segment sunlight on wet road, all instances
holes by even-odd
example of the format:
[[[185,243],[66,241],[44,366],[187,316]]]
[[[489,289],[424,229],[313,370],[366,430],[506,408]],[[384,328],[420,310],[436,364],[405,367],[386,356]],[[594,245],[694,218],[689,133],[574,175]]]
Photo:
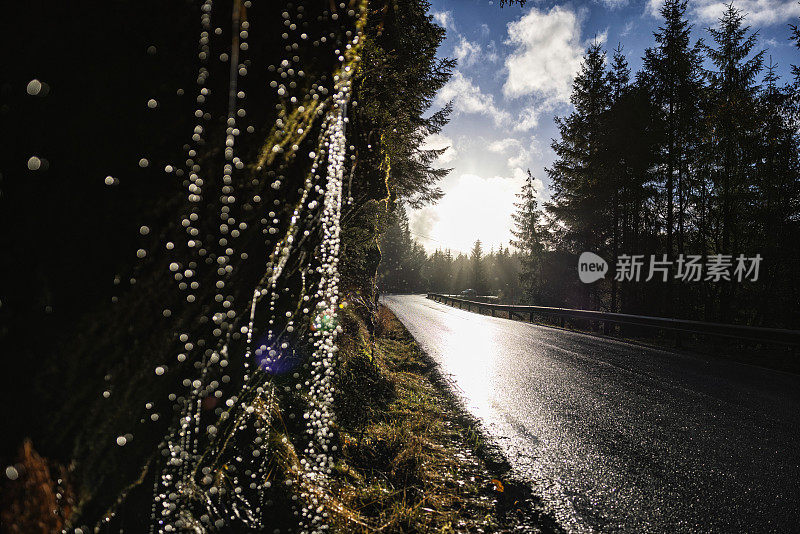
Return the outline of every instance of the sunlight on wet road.
[[[458,378],[458,385],[476,415],[483,417],[489,416],[491,393],[487,378],[493,374],[497,353],[493,349],[493,332],[489,329],[478,329],[470,327],[470,319],[455,315],[447,317],[443,324],[449,335],[443,336],[442,354],[458,354],[459,358],[447,358],[447,373]]]
[[[634,346],[620,342],[462,311],[418,296],[388,296],[383,299],[423,347],[452,378],[469,409],[481,419],[520,475],[531,481],[552,512],[567,530],[577,532],[794,532],[799,523],[800,467],[800,377],[749,366]]]

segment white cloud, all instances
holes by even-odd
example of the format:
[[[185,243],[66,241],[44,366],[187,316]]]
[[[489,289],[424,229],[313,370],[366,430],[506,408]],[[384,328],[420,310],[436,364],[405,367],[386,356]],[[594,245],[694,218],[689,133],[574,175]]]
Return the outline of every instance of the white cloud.
[[[497,50],[496,44],[494,40],[491,40],[487,46],[484,54],[484,58],[489,61],[494,63],[498,61],[499,57]]]
[[[734,5],[746,16],[745,22],[750,25],[763,26],[794,21],[800,14],[800,5],[794,0],[737,0]],[[713,25],[717,22],[727,7],[727,2],[718,0],[689,0],[689,11],[701,22]],[[660,17],[660,10],[663,4],[663,0],[647,0],[645,12],[654,17]]]
[[[452,11],[436,11],[432,13],[434,21],[440,26],[448,30],[455,30],[454,21]]]
[[[513,169],[526,166],[530,161],[534,146],[528,146],[524,144],[518,139],[510,137],[492,142],[486,148],[492,152],[509,156],[508,163],[513,173]]]
[[[530,163],[531,155],[531,151],[527,148],[521,146],[518,151],[516,155],[512,156],[508,161],[509,166],[513,168],[517,168],[525,166]]]
[[[513,150],[518,149],[521,145],[520,141],[515,138],[506,138],[504,139],[497,140],[487,145],[487,149],[492,152],[503,154]]]
[[[556,96],[549,97],[535,100],[526,105],[519,113],[519,117],[514,127],[514,131],[528,131],[538,126],[539,118],[543,113],[549,112],[567,102]]]
[[[468,40],[463,35],[459,35],[460,42],[454,47],[454,56],[458,61],[458,65],[465,68],[469,67],[477,63],[481,60],[494,63],[499,59],[494,42],[493,40],[489,44],[485,52],[480,44]]]
[[[458,61],[459,66],[466,67],[471,66],[479,60],[482,52],[482,48],[478,43],[474,43],[468,40],[461,34],[459,44],[455,46],[454,53],[455,57]]]
[[[424,150],[431,150],[446,149],[437,159],[437,163],[442,164],[447,164],[453,161],[457,157],[458,152],[453,143],[452,139],[442,134],[436,133],[427,136],[420,148]]]
[[[511,121],[511,116],[507,111],[499,109],[495,104],[493,95],[484,93],[467,77],[457,70],[445,86],[441,88],[436,98],[436,103],[441,106],[452,100],[454,113],[478,113],[490,116],[498,127],[507,127]]]
[[[625,37],[630,34],[631,30],[634,28],[635,24],[633,20],[631,20],[626,23],[624,28],[621,34],[620,35],[621,37]]]
[[[735,6],[747,15],[745,23],[756,25],[768,25],[792,21],[800,15],[800,7],[796,0],[737,0]],[[700,19],[709,22],[716,22],[725,10],[727,2],[711,0],[696,0],[692,2],[694,11]]]
[[[516,180],[520,181],[520,183],[524,182],[527,176],[527,172],[524,170],[520,168],[515,168],[513,169],[512,170],[512,177]]]
[[[514,50],[505,60],[507,78],[503,88],[504,95],[514,98],[527,95],[532,95],[564,102],[568,102],[574,76],[579,71],[583,50],[579,16],[569,9],[561,6],[555,6],[546,12],[533,8],[519,20],[508,24],[508,37],[507,44],[514,46]]]
[[[546,192],[544,184],[541,179],[537,178],[533,178],[533,186],[536,192],[536,195],[540,202],[540,203],[544,201],[546,197],[545,196]]]
[[[526,131],[535,128],[538,124],[540,115],[542,111],[541,106],[533,104],[529,104],[520,111],[520,117],[513,129],[520,131]]]
[[[488,25],[484,23],[480,25],[480,28],[481,34],[485,37],[489,35],[490,33],[490,29]]]
[[[660,11],[664,3],[664,0],[647,0],[645,7],[645,12],[651,16],[656,18],[660,17]]]
[[[625,6],[629,3],[628,0],[597,0],[605,5],[608,9],[612,10],[620,8]]]

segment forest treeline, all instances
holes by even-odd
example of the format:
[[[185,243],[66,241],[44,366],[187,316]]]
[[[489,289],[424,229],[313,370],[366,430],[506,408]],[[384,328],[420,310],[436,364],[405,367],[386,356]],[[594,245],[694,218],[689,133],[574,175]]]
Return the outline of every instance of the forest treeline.
[[[517,302],[523,298],[523,283],[520,276],[522,262],[520,253],[508,247],[486,250],[478,239],[469,254],[438,250],[430,254],[415,239],[409,228],[408,218],[404,209],[400,207],[394,212],[392,222],[381,237],[381,250],[382,258],[379,270],[378,285],[380,291],[390,293],[410,293],[430,291],[452,294],[471,288],[480,295],[500,295],[505,301]]]
[[[589,46],[573,85],[571,114],[556,118],[559,134],[552,142],[556,161],[544,171],[551,187],[549,201],[539,204],[530,175],[516,206],[513,249],[469,256],[437,252],[429,256],[406,238],[393,245],[384,238],[383,290],[458,292],[485,280],[485,291],[497,293],[509,301],[773,326],[798,327],[798,276],[800,245],[798,238],[798,134],[800,123],[800,68],[792,67],[793,80],[781,80],[767,51],[757,49],[757,33],[747,25],[745,15],[732,4],[726,7],[717,24],[696,40],[683,0],[667,0],[661,10],[662,21],[644,55],[642,70],[632,74],[621,44],[608,53],[599,42]],[[583,285],[577,275],[577,257],[588,250],[607,260],[610,272],[598,282]],[[685,277],[685,260],[696,255],[704,267],[712,258],[729,266],[726,276]],[[621,259],[639,255],[644,259],[640,280],[617,279],[615,268]],[[738,256],[762,258],[757,280],[734,276]],[[668,266],[666,281],[660,275],[647,282],[650,256]],[[800,31],[791,25],[789,39],[800,48]],[[407,232],[407,223],[401,213],[394,234]]]

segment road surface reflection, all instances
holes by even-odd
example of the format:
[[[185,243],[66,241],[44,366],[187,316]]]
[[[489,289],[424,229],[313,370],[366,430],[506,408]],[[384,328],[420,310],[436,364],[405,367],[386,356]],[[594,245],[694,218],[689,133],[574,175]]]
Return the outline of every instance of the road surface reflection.
[[[800,523],[797,496],[800,492],[800,456],[796,445],[800,436],[800,377],[751,366],[640,347],[611,340],[480,315],[435,303],[420,296],[390,296],[383,299],[445,373],[451,376],[470,411],[484,422],[487,430],[504,450],[518,474],[531,481],[561,525],[572,532],[793,532]]]

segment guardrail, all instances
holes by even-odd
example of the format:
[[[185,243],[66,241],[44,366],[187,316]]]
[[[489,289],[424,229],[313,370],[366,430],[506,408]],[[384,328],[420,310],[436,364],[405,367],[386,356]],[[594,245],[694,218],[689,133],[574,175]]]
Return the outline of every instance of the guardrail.
[[[494,317],[499,312],[506,312],[511,319],[513,315],[533,322],[535,315],[553,316],[560,319],[560,326],[564,328],[566,319],[578,319],[602,322],[605,333],[609,334],[609,324],[630,325],[674,332],[716,336],[757,342],[795,346],[800,344],[800,331],[794,330],[746,326],[637,315],[551,307],[491,304],[440,294],[431,293],[426,296],[435,301],[468,309],[489,310]],[[680,344],[680,337],[675,340]]]

